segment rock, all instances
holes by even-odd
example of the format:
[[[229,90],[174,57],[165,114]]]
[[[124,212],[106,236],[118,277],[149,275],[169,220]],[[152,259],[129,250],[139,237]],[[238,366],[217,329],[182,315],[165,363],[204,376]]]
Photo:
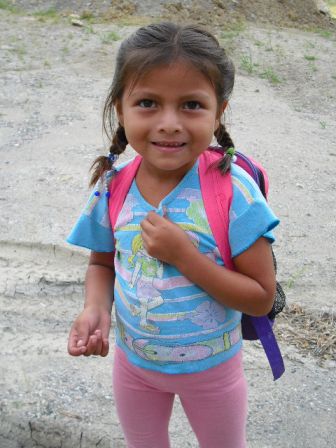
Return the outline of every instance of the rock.
[[[322,0],[316,0],[316,5],[318,12],[322,13],[322,14],[330,16],[330,11],[326,3]]]
[[[84,27],[84,23],[81,20],[77,19],[71,19],[71,23],[73,26]]]

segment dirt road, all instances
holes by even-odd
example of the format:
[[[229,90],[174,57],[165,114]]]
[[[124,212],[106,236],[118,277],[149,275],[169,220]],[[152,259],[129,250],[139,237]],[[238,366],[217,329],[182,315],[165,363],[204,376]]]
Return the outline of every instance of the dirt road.
[[[115,413],[110,383],[112,358],[72,359],[66,353],[67,334],[71,321],[81,307],[82,282],[86,259],[85,252],[68,247],[63,241],[87,197],[88,167],[97,154],[102,152],[101,114],[103,101],[110,82],[115,52],[119,43],[134,27],[118,23],[94,23],[84,19],[81,27],[71,25],[69,18],[57,16],[27,15],[0,10],[0,40],[1,92],[0,130],[1,134],[0,219],[0,331],[2,343],[0,358],[0,448],[37,447],[54,448],[125,447]],[[290,305],[302,305],[294,326],[291,312],[278,326],[288,373],[277,383],[273,383],[262,351],[258,346],[245,344],[246,372],[250,385],[249,444],[250,448],[287,447],[328,447],[336,445],[334,423],[336,415],[335,382],[335,327],[331,317],[335,312],[335,242],[336,94],[336,38],[332,31],[309,32],[240,26],[228,31],[224,26],[218,29],[218,37],[234,58],[238,71],[236,86],[227,121],[236,146],[262,161],[271,177],[271,205],[283,222],[277,233],[276,249],[279,265],[279,277],[287,292]],[[178,448],[197,446],[178,403],[171,424],[172,446]]]

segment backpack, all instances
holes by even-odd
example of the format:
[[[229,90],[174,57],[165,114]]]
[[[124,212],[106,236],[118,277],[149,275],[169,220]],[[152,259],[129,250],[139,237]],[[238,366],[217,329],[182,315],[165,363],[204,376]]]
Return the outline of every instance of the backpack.
[[[226,268],[234,270],[228,239],[229,221],[229,212],[233,193],[231,176],[230,171],[223,176],[216,165],[223,154],[223,149],[219,147],[210,147],[199,156],[199,173],[201,189],[204,205],[210,227]],[[269,362],[275,380],[281,377],[285,369],[283,359],[272,328],[274,321],[274,317],[285,307],[285,295],[279,283],[277,284],[273,307],[269,315],[256,317],[242,314],[242,335],[244,340],[260,340]],[[110,217],[112,228],[114,228],[125,199],[142,159],[138,154],[133,160],[119,171],[115,170],[114,174],[111,178],[109,187],[110,199],[113,203],[113,207],[110,207]],[[269,183],[267,173],[260,164],[239,152],[235,152],[236,159],[235,163],[245,170],[256,182],[265,198],[267,197]],[[276,269],[276,261],[273,253],[274,265]]]

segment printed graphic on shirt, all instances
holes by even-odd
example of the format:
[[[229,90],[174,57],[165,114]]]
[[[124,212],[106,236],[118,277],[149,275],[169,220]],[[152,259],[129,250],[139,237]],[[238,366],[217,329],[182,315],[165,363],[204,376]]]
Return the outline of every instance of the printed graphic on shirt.
[[[160,327],[155,323],[158,319],[165,322],[188,319],[194,324],[204,328],[214,328],[225,319],[225,310],[222,306],[213,301],[209,304],[208,302],[202,303],[191,311],[179,313],[166,313],[162,316],[157,314],[159,310],[153,311],[165,302],[164,293],[183,286],[192,286],[189,281],[178,274],[172,277],[168,276],[163,279],[164,264],[158,260],[149,256],[143,246],[140,224],[134,224],[134,217],[141,217],[145,213],[136,211],[140,204],[134,194],[130,193],[126,200],[116,225],[117,232],[130,233],[130,250],[121,249],[121,242],[123,238],[117,239],[117,272],[124,279],[131,290],[125,295],[121,289],[119,293],[123,298],[124,304],[133,316],[138,316],[140,328],[152,333],[160,333]],[[199,248],[201,233],[210,235],[210,229],[207,222],[199,190],[189,188],[183,190],[176,198],[183,199],[186,205],[178,208],[169,206],[165,207],[165,213],[171,216],[172,214],[187,215],[189,219],[188,223],[177,222],[187,233],[195,246]],[[207,254],[214,260],[219,253],[213,250]],[[180,296],[179,301],[187,300],[190,296]],[[129,301],[126,297],[132,297],[134,301]],[[204,291],[201,296],[205,296]]]
[[[152,339],[134,338],[127,331],[119,316],[117,314],[117,324],[120,337],[123,342],[130,350],[145,360],[163,363],[183,363],[204,360],[213,356],[229,350],[233,346],[241,341],[241,329],[240,325],[236,326],[233,330],[224,333],[217,337],[187,345],[178,344],[166,345],[159,341]]]
[[[163,366],[180,363],[186,364],[200,361],[210,360],[214,357],[230,351],[232,347],[241,341],[240,328],[240,313],[230,310],[210,297],[205,291],[193,284],[174,267],[149,256],[143,245],[140,224],[152,207],[144,201],[134,181],[119,215],[114,231],[116,243],[115,267],[116,271],[115,292],[115,302],[117,321],[117,337],[118,343],[138,358],[137,364],[141,365],[141,360]],[[223,264],[213,238],[206,214],[200,190],[197,172],[195,172],[192,181],[185,185],[181,185],[161,203],[157,213],[163,214],[178,225],[186,232],[193,243],[201,252],[219,264]]]
[[[131,246],[132,248],[132,254],[128,260],[130,267],[133,268],[132,275],[129,285],[135,292],[138,302],[138,306],[130,304],[130,309],[133,315],[140,317],[140,327],[151,332],[156,333],[160,331],[158,326],[154,324],[154,322],[148,320],[148,311],[158,307],[164,302],[160,292],[153,284],[155,279],[162,278],[163,272],[163,263],[160,261],[149,256],[143,246],[143,241],[140,233],[133,238]]]
[[[103,185],[100,181],[95,188],[87,204],[67,240],[72,244],[85,247],[98,252],[115,252],[115,306],[118,323],[117,342],[128,354],[130,360],[139,366],[170,373],[179,373],[203,370],[225,361],[234,355],[241,345],[240,325],[241,313],[222,305],[178,272],[176,268],[151,257],[145,251],[142,243],[140,223],[153,208],[142,197],[134,181],[126,198],[114,229],[110,226],[108,205],[113,206],[113,198],[108,202]],[[279,222],[248,175],[233,164],[231,169],[233,192],[230,210],[229,237],[231,252],[233,257],[245,250],[261,236],[265,236],[272,242],[274,238],[271,231]],[[173,221],[185,231],[201,253],[222,267],[223,263],[210,229],[203,202],[199,181],[197,163],[174,190],[163,200],[155,211]],[[173,368],[177,364],[184,367]]]

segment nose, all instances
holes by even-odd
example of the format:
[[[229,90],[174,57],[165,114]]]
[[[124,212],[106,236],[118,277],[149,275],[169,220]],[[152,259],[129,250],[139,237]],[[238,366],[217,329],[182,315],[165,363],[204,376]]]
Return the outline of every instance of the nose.
[[[167,109],[166,109],[161,112],[158,124],[158,129],[160,133],[171,134],[175,134],[181,131],[182,129],[182,124],[179,115],[177,111],[171,108]]]

